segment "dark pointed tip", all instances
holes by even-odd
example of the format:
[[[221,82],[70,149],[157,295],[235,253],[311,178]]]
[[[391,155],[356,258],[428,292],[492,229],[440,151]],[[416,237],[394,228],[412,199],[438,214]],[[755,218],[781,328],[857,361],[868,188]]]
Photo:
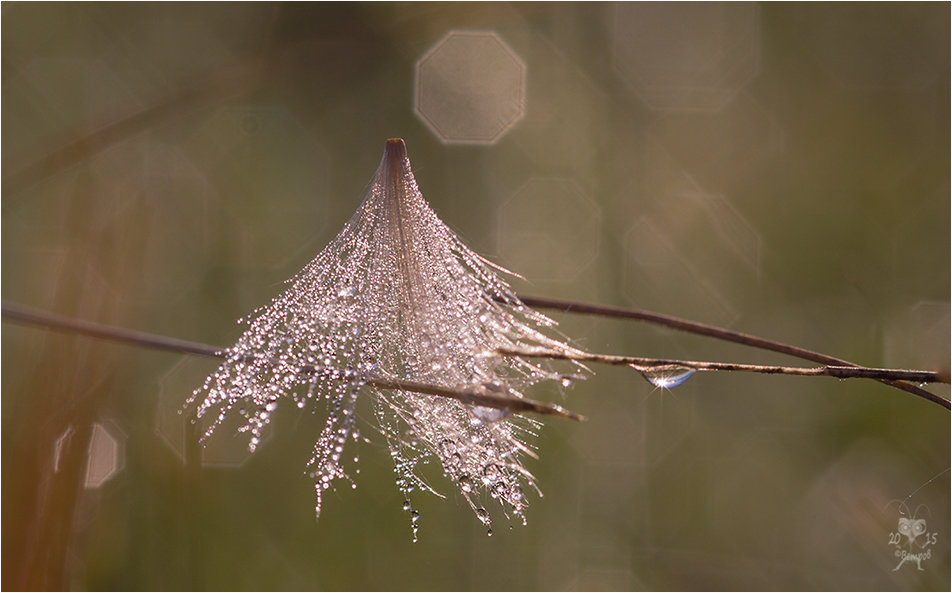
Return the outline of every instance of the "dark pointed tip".
[[[407,158],[407,152],[404,140],[400,138],[391,138],[386,141],[384,157],[385,161],[401,161]]]

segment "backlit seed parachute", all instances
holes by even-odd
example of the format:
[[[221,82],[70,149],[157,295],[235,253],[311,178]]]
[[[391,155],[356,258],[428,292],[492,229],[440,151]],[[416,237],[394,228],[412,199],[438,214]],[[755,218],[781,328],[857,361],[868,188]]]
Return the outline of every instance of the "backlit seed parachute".
[[[495,271],[504,271],[470,250],[434,213],[417,188],[402,139],[390,139],[367,196],[338,236],[290,282],[289,289],[249,317],[248,326],[221,366],[189,400],[199,399],[198,416],[212,419],[203,438],[208,438],[229,414],[243,414],[252,452],[280,402],[290,401],[300,409],[327,400],[328,418],[308,465],[317,493],[316,512],[320,513],[325,491],[336,479],[350,480],[345,448],[357,437],[355,407],[359,395],[372,397],[376,421],[394,458],[398,486],[406,494],[415,534],[418,516],[408,501],[411,490],[428,487],[420,476],[420,466],[434,458],[487,527],[491,520],[484,502],[496,498],[505,514],[524,519],[525,489],[539,490],[522,460],[535,454],[526,440],[539,425],[528,417],[437,396],[365,385],[367,377],[410,380],[456,388],[474,387],[522,398],[521,390],[541,380],[562,379],[562,375],[518,357],[502,357],[492,354],[499,348],[538,347],[569,353],[579,352],[544,332],[555,323],[522,303]]]

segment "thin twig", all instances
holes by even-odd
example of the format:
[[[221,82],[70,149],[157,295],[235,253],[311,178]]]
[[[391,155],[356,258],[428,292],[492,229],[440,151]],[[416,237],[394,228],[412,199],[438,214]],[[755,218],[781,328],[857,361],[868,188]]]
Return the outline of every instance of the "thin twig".
[[[70,318],[31,309],[19,305],[3,302],[2,315],[4,319],[43,327],[54,330],[80,334],[96,338],[136,344],[163,350],[226,359],[229,351],[211,345]],[[516,412],[528,412],[562,417],[582,422],[585,418],[558,405],[496,392],[480,386],[463,388],[455,388],[401,379],[368,376],[361,378],[366,384],[383,389],[398,389],[454,399],[465,403]],[[319,369],[315,367],[307,367],[301,370],[320,373],[332,377],[344,378],[348,374],[338,369]]]
[[[174,351],[220,358],[225,358],[225,351],[210,345],[68,318],[28,309],[19,305],[3,303],[2,312],[4,318],[54,329]],[[366,383],[387,389],[395,388],[452,398],[461,401],[489,407],[559,416],[579,421],[584,418],[557,405],[528,399],[520,399],[478,388],[458,389],[393,379],[369,378]],[[834,362],[820,369],[827,369],[822,372],[812,369],[800,369],[805,372],[788,374],[839,376],[843,378],[859,376],[863,373],[870,373],[864,378],[872,378],[900,388],[915,387],[902,382],[873,376],[876,372],[893,371],[889,369],[873,369],[810,351],[802,351]],[[731,363],[704,363],[697,361],[680,361],[591,354],[604,360],[580,358],[580,361],[588,360],[610,364],[652,366],[664,365],[697,368],[685,363],[720,365],[722,370],[784,369],[761,365],[739,365]],[[727,330],[648,312],[605,307],[609,311],[616,310],[606,316],[637,318],[642,314],[673,320],[683,324],[704,327],[712,337],[721,337],[716,333],[721,331],[794,350],[802,349]],[[529,304],[526,299],[573,306],[573,311],[600,315],[601,306],[532,297],[521,297],[524,303]],[[921,382],[948,382],[948,374],[925,371],[896,371],[925,374],[912,379]],[[917,388],[908,392],[950,409],[950,401],[925,390]],[[568,358],[563,354],[545,351],[549,358]],[[540,354],[529,351],[525,355]],[[716,370],[712,367],[704,370]]]
[[[824,365],[850,367],[861,366],[849,361],[795,346],[719,327],[643,310],[576,302],[558,299],[518,294],[518,298],[525,304],[535,308],[555,310],[570,313],[587,314],[613,318],[643,321],[677,330],[740,344],[764,350],[777,352]],[[880,379],[884,383],[950,409],[949,401],[918,386],[900,381]]]
[[[859,378],[883,380],[905,380],[923,383],[950,383],[948,374],[931,371],[826,365],[808,368],[771,365],[762,365],[669,359],[588,353],[577,354],[538,349],[521,349],[499,348],[496,353],[509,356],[590,362],[619,366],[629,366],[641,372],[678,370],[691,369],[697,371],[727,371],[806,376],[828,376],[842,379],[851,378]]]

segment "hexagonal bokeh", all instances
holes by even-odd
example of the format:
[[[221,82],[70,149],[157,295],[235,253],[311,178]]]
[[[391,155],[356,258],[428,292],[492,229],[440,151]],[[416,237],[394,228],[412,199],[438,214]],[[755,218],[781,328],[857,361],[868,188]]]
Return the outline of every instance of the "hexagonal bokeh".
[[[95,489],[100,487],[123,469],[125,460],[124,447],[126,436],[113,421],[95,422],[91,428],[86,459],[86,465],[83,483],[84,487],[90,489]],[[64,446],[68,446],[70,442],[76,435],[76,430],[71,426],[57,438],[54,445],[53,467],[55,472],[60,471],[60,459],[62,455]]]
[[[214,435],[203,444],[197,442],[209,421],[207,417],[196,423],[194,417],[194,405],[187,409],[183,408],[184,403],[196,388],[202,385],[207,375],[215,369],[216,362],[197,357],[190,357],[182,360],[171,367],[160,380],[159,403],[156,413],[156,431],[183,462],[188,459],[190,447],[198,447],[202,466],[227,467],[239,467],[245,464],[253,454],[248,449],[249,435],[237,432],[239,424],[235,414],[218,427]],[[271,432],[265,430],[260,447],[265,445],[270,438]]]
[[[757,6],[750,3],[693,3],[619,3],[616,8],[612,51],[614,67],[621,77],[647,105],[657,110],[719,110],[759,71],[760,32]]]
[[[554,178],[537,178],[529,181],[508,200],[499,207],[497,213],[497,249],[505,264],[532,281],[543,280],[558,282],[571,282],[596,258],[599,247],[600,207],[585,195],[573,180]]]
[[[496,141],[523,116],[525,105],[525,68],[523,63],[507,45],[494,33],[478,32],[451,32],[416,63],[416,114],[446,143],[491,143]]]
[[[122,470],[124,466],[124,446],[125,436],[119,428],[112,422],[94,423],[89,445],[84,483],[85,488],[98,488]]]

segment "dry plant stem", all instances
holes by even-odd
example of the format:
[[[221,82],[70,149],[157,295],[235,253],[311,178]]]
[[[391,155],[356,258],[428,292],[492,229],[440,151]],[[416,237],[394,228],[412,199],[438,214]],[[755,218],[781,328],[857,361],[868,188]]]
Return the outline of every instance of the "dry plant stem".
[[[894,371],[890,369],[871,369],[808,351],[802,351],[816,357],[834,361],[832,365],[811,369],[795,369],[788,367],[655,359],[593,354],[575,360],[630,366],[678,366],[703,370],[726,370],[823,376],[872,378],[900,388],[914,386],[875,375],[886,372],[911,373],[907,378],[918,382],[950,382],[947,374],[924,371]],[[221,358],[225,357],[222,350],[210,345],[63,317],[33,310],[14,304],[2,303],[2,315],[7,319],[100,338],[138,344],[165,350]],[[457,399],[464,402],[512,411],[523,411],[564,417],[579,421],[584,418],[557,405],[533,400],[513,398],[479,389],[456,390],[439,386],[395,379],[373,379],[366,382],[388,389],[394,388]],[[602,309],[600,306],[533,297],[523,297],[523,302],[532,301],[534,306],[545,308],[539,301],[547,302],[548,308],[557,308],[554,303],[574,306],[576,312],[600,314],[590,309]],[[693,322],[642,311],[618,309],[619,315],[607,315],[640,319],[642,315],[673,320],[682,324],[695,325]],[[951,403],[942,397],[917,387],[912,393],[949,409]],[[500,353],[553,358],[568,358],[560,353],[524,351],[500,351]],[[724,332],[798,351],[802,349],[723,329]],[[697,324],[712,331],[705,334],[720,337],[716,332],[720,329]],[[790,368],[799,372],[784,372],[777,369]],[[790,352],[773,348],[766,348],[777,351]],[[695,365],[709,365],[703,369]]]
[[[11,303],[2,303],[2,314],[5,319],[44,327],[50,329],[127,343],[133,343],[163,350],[226,359],[226,351],[211,345],[100,324],[83,320],[73,319],[34,310]],[[459,400],[465,403],[516,412],[525,412],[562,417],[582,422],[584,417],[554,404],[496,393],[480,387],[475,387],[460,389],[394,378],[364,377],[363,382],[384,389],[397,389]],[[301,370],[316,373],[323,373],[343,378],[346,373],[338,369],[324,369],[309,367]]]
[[[554,415],[577,421],[585,421],[585,417],[565,409],[558,405],[534,400],[509,396],[492,392],[486,389],[478,388],[472,388],[460,390],[454,390],[443,387],[408,380],[375,378],[365,381],[369,384],[386,389],[396,389],[452,398],[466,403],[516,412],[528,412],[546,415]]]
[[[842,379],[855,378],[917,381],[921,383],[949,383],[949,377],[944,374],[931,371],[841,366],[826,366],[806,368],[769,365],[762,365],[638,357],[590,353],[579,355],[541,350],[519,349],[498,349],[499,354],[533,358],[540,358],[599,363],[618,366],[628,366],[642,372],[681,369],[691,369],[699,371],[727,371],[806,376],[828,376]]]
[[[519,294],[518,298],[525,304],[535,308],[555,310],[570,313],[587,314],[613,318],[636,320],[647,322],[677,330],[736,343],[760,349],[772,351],[830,366],[859,367],[855,363],[799,347],[722,328],[643,310],[583,303],[551,298]],[[879,381],[950,409],[950,401],[915,385],[896,380],[878,379]]]

